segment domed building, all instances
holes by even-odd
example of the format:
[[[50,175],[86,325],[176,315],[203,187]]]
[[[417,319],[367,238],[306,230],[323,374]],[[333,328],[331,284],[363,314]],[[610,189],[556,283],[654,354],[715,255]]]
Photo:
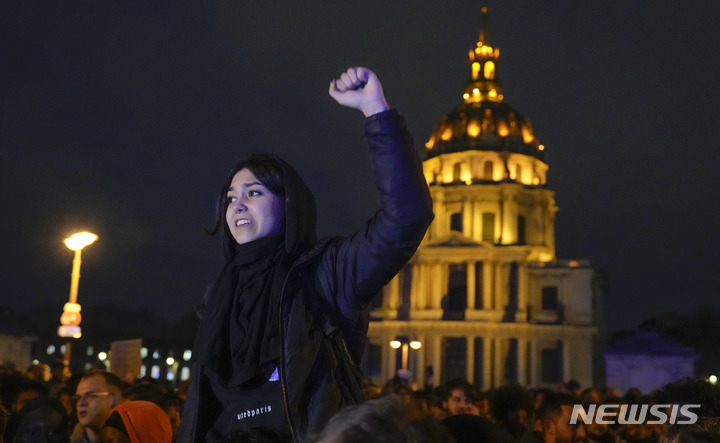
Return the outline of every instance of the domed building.
[[[435,218],[413,259],[384,290],[373,309],[364,371],[382,382],[399,373],[420,386],[440,384],[462,376],[485,390],[511,381],[531,386],[550,386],[573,379],[585,386],[593,385],[593,366],[597,364],[597,339],[602,311],[603,278],[587,261],[558,259],[555,254],[554,220],[557,209],[553,191],[547,188],[548,165],[544,162],[544,146],[539,142],[527,117],[504,101],[503,86],[497,75],[499,50],[489,45],[488,36],[485,7],[477,46],[469,52],[470,77],[463,91],[463,101],[443,117],[428,139],[423,167],[434,204]]]

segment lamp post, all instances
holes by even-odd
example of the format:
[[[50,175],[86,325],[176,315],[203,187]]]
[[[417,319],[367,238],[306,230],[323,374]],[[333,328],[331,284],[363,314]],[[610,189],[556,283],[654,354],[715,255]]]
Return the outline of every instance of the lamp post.
[[[408,368],[409,352],[409,348],[416,350],[420,349],[423,344],[419,341],[415,340],[409,341],[405,338],[397,338],[394,340],[390,341],[391,348],[396,349],[402,348],[401,369],[397,371],[399,376],[409,379],[410,375],[410,372]]]
[[[64,240],[65,245],[71,250],[75,252],[72,269],[69,302],[64,305],[63,312],[60,319],[61,325],[58,329],[58,336],[67,338],[64,360],[65,365],[69,366],[70,362],[72,338],[80,338],[82,334],[79,325],[81,321],[80,306],[77,302],[77,296],[80,276],[81,256],[82,249],[96,241],[98,236],[88,232],[79,232]]]

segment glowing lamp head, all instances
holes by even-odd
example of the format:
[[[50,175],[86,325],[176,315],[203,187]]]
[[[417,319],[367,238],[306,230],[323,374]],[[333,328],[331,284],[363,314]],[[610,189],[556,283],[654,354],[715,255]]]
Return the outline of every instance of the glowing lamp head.
[[[409,344],[412,349],[416,350],[421,348],[422,344],[420,341],[414,340],[409,343]]]
[[[396,349],[400,348],[401,346],[401,342],[398,340],[393,340],[389,342],[391,343],[390,344],[391,348]]]
[[[76,251],[80,250],[96,241],[99,237],[97,235],[87,232],[80,232],[64,240],[66,246],[71,250]]]
[[[172,366],[175,362],[174,358],[172,357],[168,357],[166,360],[167,365]]]

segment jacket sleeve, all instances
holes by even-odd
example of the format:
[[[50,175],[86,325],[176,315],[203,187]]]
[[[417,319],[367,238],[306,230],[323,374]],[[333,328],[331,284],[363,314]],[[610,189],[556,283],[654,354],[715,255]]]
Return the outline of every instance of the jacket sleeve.
[[[324,294],[344,318],[354,318],[409,260],[416,250],[433,218],[431,197],[422,171],[422,164],[415,151],[411,137],[407,130],[404,118],[393,109],[366,118],[365,133],[372,160],[375,184],[379,199],[379,207],[362,229],[350,236],[334,242],[325,250],[317,276]]]

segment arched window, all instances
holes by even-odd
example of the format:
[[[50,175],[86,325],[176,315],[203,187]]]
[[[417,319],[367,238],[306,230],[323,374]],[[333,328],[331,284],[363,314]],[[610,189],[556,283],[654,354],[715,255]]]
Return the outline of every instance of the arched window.
[[[495,74],[495,67],[494,62],[490,61],[487,61],[484,65],[484,75],[485,79],[491,80],[494,78]]]
[[[487,161],[484,163],[484,167],[483,178],[486,180],[493,180],[494,176],[494,166],[492,161]]]

